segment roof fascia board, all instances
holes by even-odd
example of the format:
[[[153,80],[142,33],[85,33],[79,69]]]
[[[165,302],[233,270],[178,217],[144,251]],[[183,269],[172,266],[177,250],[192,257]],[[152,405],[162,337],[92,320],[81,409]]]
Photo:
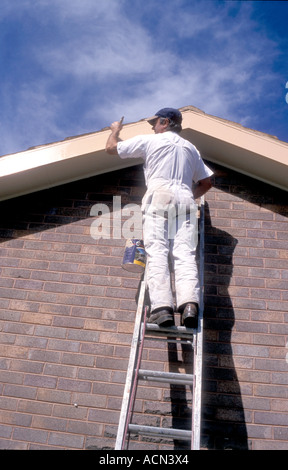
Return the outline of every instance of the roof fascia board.
[[[103,131],[76,137],[62,141],[41,146],[26,150],[27,151],[7,155],[0,158],[0,178],[8,175],[25,171],[63,161],[73,158],[80,158],[85,155],[94,154],[100,151],[104,151],[107,139],[110,132],[108,129]],[[127,126],[123,133],[124,140],[137,134],[132,131],[136,124]],[[105,153],[107,159],[113,160],[117,160],[119,166],[119,158],[114,158]]]
[[[201,155],[211,161],[284,190],[288,191],[288,144],[266,134],[248,129],[232,122],[209,116],[202,112],[190,110],[187,113],[183,112],[183,122],[184,136],[194,143],[201,153]]]
[[[19,153],[7,155],[0,158],[0,200],[3,200],[89,177],[121,169],[142,163],[141,159],[120,159],[116,156],[108,155],[105,151],[106,142],[111,130],[107,128],[100,131],[33,148]],[[238,124],[208,115],[194,107],[181,108],[183,116],[183,135],[194,143],[200,150],[204,158],[242,173],[273,185],[287,191],[288,173],[288,144],[268,135],[245,128]],[[154,133],[146,119],[134,123],[126,124],[120,136],[125,140],[136,135]]]
[[[183,128],[189,128],[195,131],[203,134],[207,134],[211,137],[241,148],[262,156],[288,165],[288,144],[279,140],[272,136],[246,128],[238,124],[208,115],[204,113],[195,112],[190,110],[189,112],[183,112]]]
[[[22,152],[5,156],[0,159],[0,201],[12,198],[86,178],[121,169],[127,168],[144,162],[140,159],[119,159],[119,157],[108,155],[105,151],[105,146],[110,130],[104,130],[104,131],[77,137],[35,148]],[[134,129],[135,123],[127,126],[123,133],[123,138],[126,139],[136,134]]]

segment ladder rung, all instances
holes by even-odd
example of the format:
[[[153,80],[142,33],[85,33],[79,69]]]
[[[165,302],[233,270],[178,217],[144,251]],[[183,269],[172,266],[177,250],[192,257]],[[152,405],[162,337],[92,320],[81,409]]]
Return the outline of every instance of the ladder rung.
[[[157,371],[149,370],[139,369],[138,375],[139,379],[146,380],[168,383],[173,384],[192,385],[193,383],[193,375],[189,374],[185,374],[168,372]]]
[[[146,323],[146,332],[161,336],[176,337],[186,339],[193,340],[193,335],[195,334],[196,330],[182,326],[161,327],[158,325],[150,323]]]
[[[145,426],[140,425],[130,424],[128,428],[130,433],[131,432],[152,437],[163,437],[181,440],[187,440],[191,439],[191,431],[177,429],[169,428],[164,428]]]

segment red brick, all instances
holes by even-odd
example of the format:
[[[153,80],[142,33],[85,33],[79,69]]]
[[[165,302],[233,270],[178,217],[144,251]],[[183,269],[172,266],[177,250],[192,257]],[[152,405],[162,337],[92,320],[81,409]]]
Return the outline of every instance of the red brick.
[[[260,332],[264,333],[268,333],[268,324],[262,323],[260,322],[256,323],[250,322],[243,322],[239,321],[236,323],[236,327],[237,331],[245,331],[254,333],[258,333]],[[254,337],[256,336],[255,334]],[[261,335],[264,336],[266,335]]]
[[[94,362],[94,357],[92,356],[79,354],[67,353],[63,353],[62,358],[62,364],[74,365],[89,366],[93,366]]]
[[[51,271],[67,272],[77,272],[79,265],[75,263],[69,263],[65,262],[60,263],[54,262],[50,262],[49,266]],[[48,268],[48,263],[47,266]]]
[[[28,323],[45,325],[51,325],[52,321],[53,320],[52,315],[48,315],[37,313],[31,313],[30,311],[22,314],[21,319],[24,323]]]
[[[84,393],[90,393],[91,391],[92,386],[91,382],[87,381],[79,380],[75,380],[63,378],[59,379],[57,388],[60,390],[77,392]]]
[[[88,300],[88,306],[97,307],[108,308],[115,309],[119,309],[120,305],[120,301],[117,299],[101,297],[93,297]]]
[[[45,313],[49,313],[57,315],[58,314],[65,315],[69,315],[71,310],[71,306],[67,305],[60,304],[46,303],[41,303],[40,306],[39,311]]]
[[[101,408],[105,409],[107,404],[107,396],[98,394],[94,395],[85,393],[74,393],[73,396],[74,401],[77,406],[82,406],[92,408]]]
[[[29,446],[29,443],[24,442],[20,442],[16,440],[12,441],[5,439],[0,439],[0,448],[6,450],[27,450]]]
[[[3,423],[0,429],[0,447],[23,449],[76,449],[114,447],[134,323],[136,304],[135,299],[141,276],[122,270],[121,265],[125,244],[125,239],[95,240],[90,235],[92,205],[100,201],[108,202],[111,207],[113,194],[122,195],[122,205],[134,200],[138,205],[145,190],[141,166],[73,183],[32,195],[2,203],[3,213],[12,214],[9,220],[1,219],[3,237],[14,235],[15,239],[2,238],[1,250],[0,309],[1,333],[0,362],[3,378],[1,385],[1,404]],[[206,225],[206,251],[204,355],[204,415],[203,438],[210,449],[219,447],[225,436],[229,434],[229,444],[236,442],[243,430],[247,429],[247,438],[252,449],[287,447],[288,435],[283,431],[288,414],[287,401],[287,371],[288,297],[286,284],[288,264],[287,251],[288,232],[287,211],[283,204],[283,191],[210,163],[216,171],[214,188],[206,195],[207,206],[210,210],[211,224],[207,212]],[[171,412],[179,412],[183,403],[191,411],[191,394],[165,386],[141,384],[135,406],[135,422],[155,423],[159,421],[158,415],[142,412],[159,410],[167,426],[173,423]],[[159,345],[149,341],[143,353],[143,365],[156,370],[185,370],[191,366],[188,352],[180,347],[168,351],[166,342]],[[172,449],[171,444],[143,439],[132,443],[133,448]],[[173,418],[186,423],[186,412]],[[17,208],[22,201],[23,209]]]
[[[61,281],[64,282],[76,284],[90,284],[91,277],[89,274],[85,275],[86,274],[80,275],[78,272],[77,274],[71,273],[63,273],[61,277]]]
[[[236,355],[246,356],[261,357],[269,357],[269,349],[268,347],[252,345],[251,346],[245,345],[238,345],[236,344],[233,348],[233,353]]]
[[[20,265],[20,260],[16,258],[14,259],[9,257],[9,258],[2,257],[4,258],[0,258],[0,266],[17,267]]]
[[[264,345],[275,346],[284,347],[285,345],[285,340],[283,336],[275,335],[270,335],[272,334],[266,335],[268,334],[264,335],[255,334],[253,337],[254,344],[260,344]]]
[[[28,357],[28,349],[23,347],[21,348],[16,346],[6,345],[0,345],[0,356],[4,357],[17,358],[23,358],[23,359]]]
[[[271,278],[276,279],[280,279],[281,275],[281,274],[278,269],[258,268],[251,267],[248,272],[249,274],[249,276],[255,276],[257,277],[271,279]]]
[[[117,324],[114,322],[102,320],[96,319],[98,320],[96,320],[89,319],[85,321],[85,329],[89,329],[97,331],[101,330],[102,331],[117,331]]]
[[[0,434],[1,438],[8,438],[8,440],[11,436],[13,431],[13,429],[11,426],[1,425],[0,425]],[[0,441],[1,443],[1,439]]]
[[[50,326],[36,326],[34,335],[38,336],[42,336],[50,338],[65,338],[67,333],[67,332],[66,328],[62,328]]]
[[[77,449],[83,449],[84,440],[83,436],[66,433],[60,432],[51,432],[49,435],[48,443],[54,446],[56,446],[60,448]]]
[[[280,302],[275,301],[267,302],[267,306],[268,310],[272,310],[277,311],[279,310],[283,312],[287,312],[288,310],[288,302],[282,301],[284,302],[278,301]],[[284,300],[286,300],[285,298]]]
[[[84,324],[84,320],[80,318],[69,316],[61,317],[63,316],[58,316],[54,318],[53,322],[53,326],[59,327],[70,328],[83,328]]]
[[[63,340],[53,339],[55,340],[49,340],[49,342],[48,349],[53,350],[60,351],[75,352],[79,352],[80,348],[80,344],[79,342],[75,342]]]
[[[265,259],[265,267],[268,268],[272,268],[283,269],[287,270],[288,268],[288,259],[282,259],[278,257],[278,259]],[[287,254],[286,251],[285,254]]]
[[[287,426],[288,424],[288,416],[284,415],[283,413],[267,412],[255,412],[255,423],[259,424],[263,424],[278,425]]]
[[[280,373],[276,372],[272,374],[272,379],[273,383],[278,384],[286,385],[288,384],[288,380],[287,375],[288,365],[286,361],[286,369],[285,373],[281,372]],[[281,370],[281,368],[278,369]]]
[[[13,439],[19,440],[20,441],[24,441],[34,443],[46,443],[48,436],[48,432],[39,430],[39,429],[35,430],[31,429],[15,428],[15,430],[13,434]]]
[[[44,363],[37,362],[33,362],[28,360],[20,360],[14,359],[16,360],[12,360],[10,366],[11,370],[23,372],[34,373],[42,373],[44,367]]]
[[[50,403],[54,403],[71,404],[72,396],[71,392],[65,391],[53,390],[43,389],[39,389],[37,394],[37,398],[38,400]]]
[[[101,424],[89,423],[81,422],[80,420],[76,421],[74,421],[70,420],[69,422],[68,420],[67,431],[69,432],[80,435],[85,435],[102,436],[104,426]]]
[[[16,338],[15,345],[17,345],[32,348],[36,348],[45,349],[47,345],[47,339],[39,338],[37,338],[33,336],[29,336],[25,335],[27,336],[19,336]]]
[[[53,364],[45,364],[44,369],[44,373],[48,375],[62,377],[71,378],[75,378],[77,375],[77,367],[63,365]]]
[[[262,441],[262,442],[266,440],[272,439],[273,437],[272,427],[268,426],[260,426],[248,424],[247,429],[248,427],[249,432],[249,436],[252,438],[258,439]]]
[[[32,417],[27,414],[9,411],[2,411],[4,410],[0,411],[0,422],[3,424],[8,424],[18,426],[28,427],[31,425]]]
[[[51,292],[62,292],[67,294],[71,293],[75,293],[74,292],[75,289],[73,284],[70,284],[62,282],[55,283],[51,282],[45,282],[44,289],[44,291]]]
[[[53,377],[39,375],[35,375],[27,374],[25,377],[24,381],[24,385],[32,386],[36,387],[45,388],[52,388],[52,389],[56,388],[57,378]]]
[[[103,422],[111,424],[118,424],[119,418],[119,414],[114,412],[116,411],[114,409],[113,411],[107,410],[90,410],[89,415],[88,417],[90,421],[94,421],[99,423],[103,423]]]
[[[24,400],[19,400],[18,411],[25,413],[33,414],[37,414],[50,416],[52,413],[53,405],[49,403],[42,403],[38,401]]]
[[[256,237],[258,240],[260,237],[261,241],[264,239],[271,239],[271,238],[275,239],[276,237],[276,231],[270,230],[263,230],[259,229],[261,230],[247,230],[247,236],[250,237]],[[263,245],[269,247],[269,243],[268,245]],[[273,247],[273,245],[270,246]]]
[[[119,359],[112,358],[98,357],[96,360],[96,366],[100,368],[104,368],[116,370],[118,369],[123,370],[127,370],[128,361],[123,360],[123,358]]]
[[[79,368],[78,374],[78,378],[81,379],[87,380],[91,380],[95,382],[110,382],[112,372],[106,369],[100,370],[102,369],[94,369],[88,368],[84,367],[86,368]]]
[[[279,440],[288,441],[288,432],[287,428],[281,427],[274,429],[274,436],[276,440]],[[286,449],[284,450],[287,450],[287,446]]]
[[[32,259],[21,259],[19,265],[22,268],[26,268],[40,270],[44,270],[48,269],[49,265],[49,262],[45,261],[41,261]]]
[[[255,395],[264,397],[268,397],[279,398],[287,399],[287,387],[285,387],[278,385],[257,385],[255,389]]]
[[[135,299],[135,295],[136,293],[134,289],[129,290],[127,289],[111,288],[107,288],[106,293],[107,296],[121,299],[121,298],[130,299]]]
[[[113,356],[114,346],[115,345],[103,343],[95,343],[97,344],[91,343],[84,343],[81,347],[81,352],[85,354],[97,355],[104,356]]]
[[[65,431],[67,426],[67,420],[65,419],[51,417],[41,416],[33,416],[33,418],[32,425],[36,428],[55,431]]]
[[[28,355],[28,359],[35,361],[46,362],[59,363],[60,361],[61,354],[58,352],[50,351],[46,351],[35,349],[37,350],[30,350]]]

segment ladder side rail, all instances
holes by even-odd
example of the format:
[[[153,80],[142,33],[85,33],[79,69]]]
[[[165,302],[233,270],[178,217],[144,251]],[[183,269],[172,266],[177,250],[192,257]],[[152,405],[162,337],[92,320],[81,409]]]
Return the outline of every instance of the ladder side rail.
[[[192,429],[191,450],[200,450],[201,426],[202,394],[202,377],[203,355],[203,324],[204,302],[204,244],[205,228],[204,215],[205,205],[204,196],[201,197],[199,228],[200,237],[199,244],[200,242],[199,251],[199,278],[200,288],[199,311],[199,319],[198,328],[195,333],[194,344],[195,344],[194,355],[194,375],[195,379],[194,382],[192,420]]]
[[[144,336],[145,331],[142,328],[142,320],[146,286],[146,273],[145,271],[144,279],[141,283],[137,309],[136,314],[133,335],[132,337],[130,353],[127,371],[125,386],[123,396],[117,433],[115,445],[115,450],[122,450],[124,445],[128,426],[129,410],[133,396],[131,394],[138,356],[138,346],[141,340],[141,332]]]

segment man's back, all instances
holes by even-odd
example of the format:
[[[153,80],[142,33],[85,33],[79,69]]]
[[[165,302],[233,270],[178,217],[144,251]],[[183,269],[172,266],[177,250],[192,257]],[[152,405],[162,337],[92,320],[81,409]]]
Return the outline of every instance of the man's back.
[[[144,158],[144,170],[147,188],[149,188],[157,180],[161,180],[177,182],[191,188],[192,181],[196,182],[202,178],[206,178],[203,162],[197,149],[188,141],[184,139],[175,132],[168,131],[160,134],[148,135],[141,135],[126,141],[118,143],[118,153],[121,158],[126,158],[129,151],[129,157]]]
[[[156,179],[160,178],[167,181],[177,182],[186,185],[191,189],[192,181],[198,181],[199,165],[202,161],[198,151],[194,146],[177,134],[170,131],[164,133],[154,135],[152,139],[147,142],[147,150],[144,168],[148,186]]]

